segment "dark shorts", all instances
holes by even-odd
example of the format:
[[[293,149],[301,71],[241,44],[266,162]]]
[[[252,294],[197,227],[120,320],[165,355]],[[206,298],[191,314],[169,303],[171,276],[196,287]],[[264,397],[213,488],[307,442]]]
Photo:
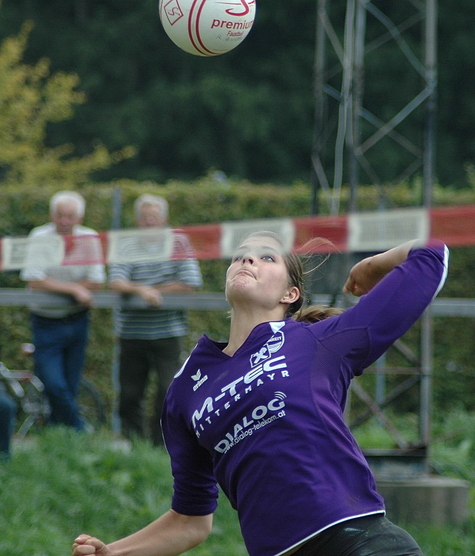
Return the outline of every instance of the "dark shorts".
[[[413,537],[403,529],[395,525],[382,515],[370,516],[352,519],[331,527],[306,543],[291,556],[424,556]]]

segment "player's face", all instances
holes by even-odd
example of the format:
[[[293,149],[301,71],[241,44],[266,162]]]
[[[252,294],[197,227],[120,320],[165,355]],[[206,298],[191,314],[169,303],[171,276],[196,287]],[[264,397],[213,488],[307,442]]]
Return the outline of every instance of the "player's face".
[[[251,303],[256,306],[258,305],[271,310],[277,307],[288,292],[290,288],[287,268],[282,253],[282,249],[278,242],[271,238],[261,236],[247,239],[236,251],[226,274],[226,298],[233,307],[240,303]]]
[[[76,203],[66,202],[57,205],[55,212],[51,214],[51,218],[56,226],[57,233],[61,235],[72,235],[74,226],[82,222],[82,217],[78,216]]]
[[[159,207],[155,205],[143,205],[140,210],[137,222],[139,227],[142,228],[162,227],[166,225],[166,220],[161,216],[161,212]]]

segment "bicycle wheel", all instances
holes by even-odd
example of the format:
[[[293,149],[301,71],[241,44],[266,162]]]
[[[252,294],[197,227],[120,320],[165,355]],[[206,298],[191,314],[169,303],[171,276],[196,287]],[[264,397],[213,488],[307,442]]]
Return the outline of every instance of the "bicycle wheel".
[[[86,428],[91,431],[95,431],[106,425],[106,407],[101,394],[92,382],[85,377],[82,377],[77,398],[82,416],[86,424]]]

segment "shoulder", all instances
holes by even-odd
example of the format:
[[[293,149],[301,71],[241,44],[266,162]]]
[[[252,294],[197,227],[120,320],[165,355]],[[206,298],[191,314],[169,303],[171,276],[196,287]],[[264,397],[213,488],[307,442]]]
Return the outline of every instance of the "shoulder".
[[[56,229],[54,223],[50,222],[32,229],[29,234],[30,237],[34,237],[44,235],[56,235]]]
[[[318,341],[322,341],[328,336],[339,330],[340,326],[340,318],[343,312],[339,310],[335,314],[330,317],[320,318],[304,318],[301,320],[296,320],[293,316],[286,320],[286,325],[283,330],[287,337],[292,339],[292,345],[296,346],[305,344],[305,342],[311,338]],[[308,309],[311,316],[312,312],[311,305]],[[317,306],[316,310],[317,314],[321,310]]]
[[[80,225],[76,225],[73,231],[73,235],[98,235],[97,231],[91,228]]]
[[[203,334],[196,344],[178,372],[176,373],[175,378],[188,375],[189,376],[198,367],[212,363],[218,363],[229,360],[228,356],[223,354],[222,349],[225,345],[210,339],[206,334]]]
[[[203,345],[203,337],[194,348],[179,370],[177,371],[169,388],[169,391],[177,395],[166,396],[173,399],[173,405],[180,405],[200,387],[209,378],[204,370],[206,366],[207,352],[206,345]]]
[[[111,263],[109,266],[109,271],[110,273],[114,273],[131,272],[136,265],[132,263]]]
[[[194,257],[195,253],[189,238],[183,231],[178,229],[173,229],[173,243],[174,241],[173,249],[175,255],[180,255],[188,257]]]

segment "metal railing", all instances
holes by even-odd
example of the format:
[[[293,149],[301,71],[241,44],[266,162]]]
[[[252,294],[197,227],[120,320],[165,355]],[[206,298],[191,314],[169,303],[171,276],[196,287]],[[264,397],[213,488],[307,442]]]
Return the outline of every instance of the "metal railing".
[[[0,288],[0,306],[21,307],[21,306],[40,305],[46,307],[61,307],[69,305],[71,301],[71,296],[39,291],[34,291],[21,288]],[[192,293],[164,294],[162,308],[167,309],[200,310],[207,310],[224,311],[230,309],[223,293],[207,292],[196,292]],[[431,311],[433,316],[454,316],[475,318],[475,299],[455,298],[437,298],[432,302]],[[105,290],[93,292],[95,308],[147,308],[147,304],[138,296],[125,296],[116,292]],[[312,297],[312,303],[326,305],[336,300],[333,295],[317,295]],[[337,299],[337,303],[344,306],[343,296]]]

